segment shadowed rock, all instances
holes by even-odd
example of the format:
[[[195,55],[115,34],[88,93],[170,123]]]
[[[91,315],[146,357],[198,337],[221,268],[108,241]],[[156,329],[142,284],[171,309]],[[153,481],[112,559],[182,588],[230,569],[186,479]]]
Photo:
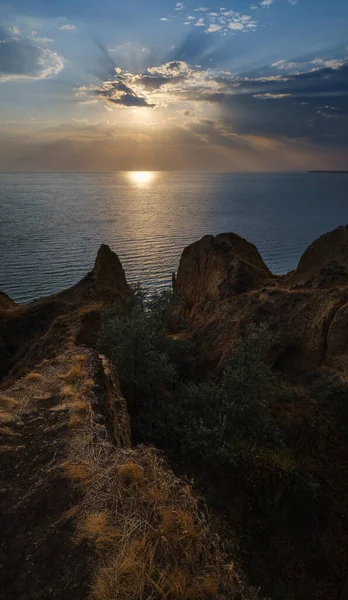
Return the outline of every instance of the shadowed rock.
[[[264,263],[255,246],[234,233],[226,233],[215,236],[207,236],[185,248],[180,261],[176,284],[176,292],[190,306],[208,299],[221,300],[235,294],[246,292],[258,286],[263,282],[273,277]]]
[[[301,258],[298,269],[282,277],[273,276],[264,264],[255,247],[235,234],[223,234],[215,237],[207,236],[186,248],[183,253],[178,271],[176,291],[182,302],[181,311],[188,320],[199,349],[201,363],[207,367],[221,366],[230,354],[245,325],[251,322],[259,323],[265,322],[280,335],[285,347],[277,362],[282,368],[305,372],[321,365],[339,361],[342,367],[348,362],[348,228],[341,227],[322,236],[310,245]]]
[[[333,285],[340,282],[348,284],[348,227],[339,227],[333,231],[326,233],[318,239],[313,242],[304,253],[300,261],[295,275],[298,279],[302,279],[320,286],[327,285]]]
[[[74,286],[62,292],[36,300],[26,305],[17,305],[5,294],[0,295],[0,349],[1,353],[0,370],[0,380],[11,372],[11,377],[17,377],[44,358],[51,358],[75,345],[83,344],[93,347],[101,324],[101,312],[119,302],[130,292],[121,263],[117,255],[106,245],[102,245],[99,249],[93,270]]]

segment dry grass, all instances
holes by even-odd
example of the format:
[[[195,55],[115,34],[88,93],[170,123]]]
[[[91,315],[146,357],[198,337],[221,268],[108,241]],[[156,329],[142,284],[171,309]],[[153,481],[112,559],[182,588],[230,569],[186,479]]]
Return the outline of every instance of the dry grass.
[[[51,399],[52,398],[52,394],[50,393],[42,394],[34,396],[33,400],[36,401],[46,401]]]
[[[8,411],[0,410],[0,423],[7,423],[13,421],[14,419],[13,415],[9,412]]]
[[[66,385],[62,387],[59,393],[60,396],[66,398],[75,396],[76,392],[72,386],[70,385]]]
[[[10,412],[16,408],[16,406],[20,403],[15,398],[7,396],[1,395],[0,396],[0,408],[6,411]]]
[[[74,427],[83,425],[85,423],[85,419],[80,416],[80,415],[74,413],[69,416],[68,425],[70,427]]]
[[[94,547],[98,554],[100,554],[111,549],[120,539],[121,533],[111,526],[109,520],[109,513],[105,512],[97,512],[88,514],[80,524],[78,532],[77,543],[85,541]]]
[[[82,384],[81,388],[83,392],[87,393],[92,390],[95,386],[95,381],[92,379],[90,378],[83,381]]]
[[[77,354],[79,355],[74,355],[73,359],[78,361],[80,362],[84,362],[88,359],[88,355],[86,354]]]
[[[31,372],[25,376],[25,380],[27,381],[36,382],[40,382],[43,380],[43,376],[40,373],[36,372]]]
[[[71,368],[67,373],[60,376],[61,379],[63,379],[69,383],[76,383],[83,378],[85,374],[85,369],[84,371],[83,365],[79,364],[71,367]]]
[[[92,482],[94,474],[86,461],[78,463],[69,460],[64,462],[60,466],[68,477],[72,479],[75,483],[85,485]]]
[[[13,437],[20,437],[20,434],[17,432],[13,431],[10,427],[9,427],[4,426],[0,427],[0,435],[5,435]]]
[[[174,476],[155,449],[144,447],[133,449],[114,448],[105,438],[101,439],[87,427],[82,427],[71,441],[70,459],[62,465],[65,472],[75,483],[83,485],[84,496],[76,516],[77,526],[76,539],[77,543],[86,543],[94,548],[97,557],[95,574],[90,596],[94,600],[171,600],[246,599],[240,583],[236,588],[232,585],[231,574],[238,581],[234,568],[229,565],[219,547],[219,540],[211,531],[206,512],[194,496],[190,487]]]
[[[124,489],[131,489],[139,485],[144,481],[145,477],[144,468],[134,463],[126,463],[128,464],[121,465],[118,470],[118,474],[120,486]]]
[[[89,409],[89,404],[87,401],[83,400],[76,399],[71,401],[61,403],[55,406],[50,409],[52,412],[56,412],[69,410],[82,411],[88,411]]]

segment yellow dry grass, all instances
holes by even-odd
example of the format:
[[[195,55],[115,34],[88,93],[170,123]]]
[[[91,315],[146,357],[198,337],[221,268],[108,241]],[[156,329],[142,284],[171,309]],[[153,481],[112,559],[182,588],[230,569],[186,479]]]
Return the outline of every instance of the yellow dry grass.
[[[10,412],[15,409],[15,407],[20,403],[15,398],[7,396],[1,395],[0,396],[0,408],[6,411]]]
[[[80,415],[73,413],[69,416],[68,425],[70,427],[74,427],[83,425],[85,423],[85,419],[80,416]]]
[[[8,411],[0,410],[0,423],[7,423],[13,421],[14,419],[13,415],[9,412]]]
[[[67,402],[63,402],[55,406],[50,409],[52,412],[56,412],[69,410],[82,411],[88,411],[89,407],[89,403],[87,401],[83,400],[76,399],[76,400],[69,401]]]
[[[131,489],[139,485],[143,482],[145,477],[144,468],[134,463],[128,463],[119,467],[118,474],[120,485],[123,489]]]
[[[70,458],[63,467],[67,476],[72,478],[74,482],[83,484],[84,495],[76,518],[77,524],[76,541],[89,544],[96,552],[96,568],[90,595],[91,600],[141,600],[145,598],[153,600],[212,600],[220,597],[246,599],[239,584],[235,596],[231,586],[230,570],[236,571],[227,562],[219,546],[218,538],[211,532],[206,512],[194,496],[190,487],[174,476],[154,449],[143,447],[133,449],[115,448],[105,438],[96,440],[89,427],[81,427],[71,441]]]
[[[80,362],[84,362],[88,359],[88,355],[86,354],[76,354],[78,355],[74,355],[73,359],[76,360]]]
[[[66,385],[62,387],[59,393],[60,396],[66,398],[75,396],[76,392],[72,386],[70,385]]]
[[[77,543],[85,541],[92,545],[99,554],[108,551],[119,541],[121,534],[120,532],[110,525],[109,518],[109,514],[105,511],[103,512],[96,512],[88,514],[81,523],[78,530]]]
[[[27,381],[36,382],[40,382],[43,380],[43,376],[39,373],[35,372],[31,372],[25,376],[25,380]]]
[[[92,481],[94,475],[89,466],[87,462],[82,461],[79,463],[69,460],[63,462],[60,466],[63,470],[67,477],[71,478],[75,483],[82,484],[84,485]]]
[[[82,364],[78,364],[71,367],[71,368],[67,373],[60,376],[61,379],[63,379],[69,383],[76,383],[80,381],[78,380],[81,380],[85,374],[85,372]]]
[[[90,378],[85,380],[82,383],[81,389],[82,391],[87,393],[95,387],[95,383],[93,379]]]

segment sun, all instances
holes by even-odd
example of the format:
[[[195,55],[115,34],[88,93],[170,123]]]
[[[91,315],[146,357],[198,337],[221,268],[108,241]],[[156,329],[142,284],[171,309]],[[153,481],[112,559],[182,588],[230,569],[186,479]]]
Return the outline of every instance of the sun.
[[[139,186],[143,186],[148,185],[153,182],[153,181],[155,177],[155,173],[150,171],[132,171],[128,173],[128,175],[129,179],[135,184]]]

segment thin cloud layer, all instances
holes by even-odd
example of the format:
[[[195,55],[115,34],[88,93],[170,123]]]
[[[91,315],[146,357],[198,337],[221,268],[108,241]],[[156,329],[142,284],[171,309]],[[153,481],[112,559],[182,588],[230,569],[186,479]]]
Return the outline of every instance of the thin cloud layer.
[[[17,30],[10,30],[0,27],[0,82],[20,80],[35,80],[51,78],[59,74],[64,69],[64,63],[62,57],[57,53],[47,48],[42,47],[40,44],[44,45],[50,42],[50,39],[41,40],[34,37],[22,37]]]

